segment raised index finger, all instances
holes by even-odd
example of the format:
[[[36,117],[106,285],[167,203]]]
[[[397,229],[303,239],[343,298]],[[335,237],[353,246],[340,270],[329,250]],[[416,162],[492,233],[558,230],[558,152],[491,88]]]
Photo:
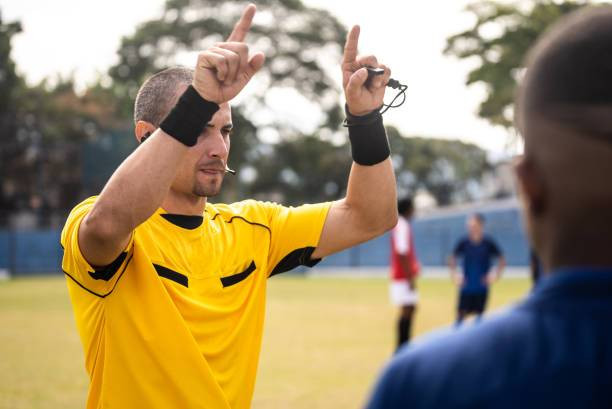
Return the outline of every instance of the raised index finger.
[[[245,9],[242,14],[240,20],[236,24],[227,40],[229,42],[243,42],[250,28],[254,16],[256,11],[256,6],[251,3]]]
[[[343,63],[351,63],[355,61],[357,56],[358,50],[358,43],[360,28],[358,25],[354,25],[348,35],[344,48]]]

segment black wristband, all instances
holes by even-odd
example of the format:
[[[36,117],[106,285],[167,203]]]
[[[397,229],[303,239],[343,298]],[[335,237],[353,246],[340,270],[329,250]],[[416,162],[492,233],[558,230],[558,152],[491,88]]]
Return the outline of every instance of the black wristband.
[[[199,136],[213,116],[219,109],[219,105],[202,98],[192,85],[191,84],[181,96],[171,111],[161,123],[160,128],[166,133],[179,141],[185,145],[190,147],[195,145]]]
[[[390,149],[382,119],[383,118],[378,109],[364,116],[354,116],[348,111],[348,107],[345,107],[346,115],[345,126],[348,127],[352,156],[353,160],[358,164],[368,166],[374,165],[383,161],[389,157],[390,153]]]

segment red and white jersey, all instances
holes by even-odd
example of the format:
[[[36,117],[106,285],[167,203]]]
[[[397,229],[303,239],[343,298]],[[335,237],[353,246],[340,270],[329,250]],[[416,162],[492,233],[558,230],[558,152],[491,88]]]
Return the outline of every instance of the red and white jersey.
[[[394,280],[405,280],[409,277],[416,277],[420,269],[420,265],[415,253],[412,231],[409,221],[404,216],[399,216],[397,224],[391,232],[391,278]],[[399,256],[404,256],[408,257],[408,263],[411,267],[411,271],[405,272]]]

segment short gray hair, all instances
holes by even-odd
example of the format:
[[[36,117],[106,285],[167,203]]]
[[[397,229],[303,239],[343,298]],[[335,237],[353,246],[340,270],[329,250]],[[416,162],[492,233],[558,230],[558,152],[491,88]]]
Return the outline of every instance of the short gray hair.
[[[172,67],[157,73],[147,79],[140,88],[136,97],[134,108],[134,122],[143,121],[148,122],[157,127],[167,115],[178,99],[179,95],[176,90],[182,85],[189,86],[193,80],[194,70],[183,67]]]

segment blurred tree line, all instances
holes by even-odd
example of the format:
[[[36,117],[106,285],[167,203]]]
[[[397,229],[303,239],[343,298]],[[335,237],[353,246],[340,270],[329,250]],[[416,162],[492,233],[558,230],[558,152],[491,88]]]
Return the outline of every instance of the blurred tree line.
[[[98,193],[116,166],[136,145],[132,132],[132,106],[138,88],[146,77],[164,68],[181,63],[188,66],[195,60],[195,52],[225,38],[244,7],[245,2],[210,0],[167,0],[161,17],[141,23],[131,36],[124,37],[118,51],[119,60],[96,84],[78,92],[71,78],[29,86],[19,74],[11,57],[11,39],[21,31],[20,23],[0,21],[0,227],[22,214],[34,217],[33,225],[60,225],[67,212],[82,198]],[[333,200],[343,196],[351,161],[342,121],[341,88],[335,80],[346,34],[346,28],[327,11],[307,7],[298,0],[260,0],[257,20],[248,39],[250,46],[267,54],[266,64],[246,92],[246,96],[233,106],[234,130],[229,164],[239,172],[236,177],[228,176],[221,196],[213,201],[232,201],[250,197],[274,200],[289,204]],[[522,58],[531,41],[557,17],[584,3],[534,2],[527,10],[491,2],[478,2],[469,8],[478,18],[474,28],[449,38],[446,52],[461,58],[478,57],[482,65],[471,73],[467,83],[485,81],[489,92],[479,114],[497,124],[508,126],[512,121],[506,115]],[[476,146],[456,141],[405,137],[395,128],[387,127],[399,183],[403,192],[427,191],[442,205],[473,198],[473,187],[490,167],[485,152]],[[295,119],[276,114],[273,95],[280,96],[298,116],[304,103],[319,109],[315,131],[305,131]],[[488,22],[499,26],[501,34],[491,37],[481,31]]]

